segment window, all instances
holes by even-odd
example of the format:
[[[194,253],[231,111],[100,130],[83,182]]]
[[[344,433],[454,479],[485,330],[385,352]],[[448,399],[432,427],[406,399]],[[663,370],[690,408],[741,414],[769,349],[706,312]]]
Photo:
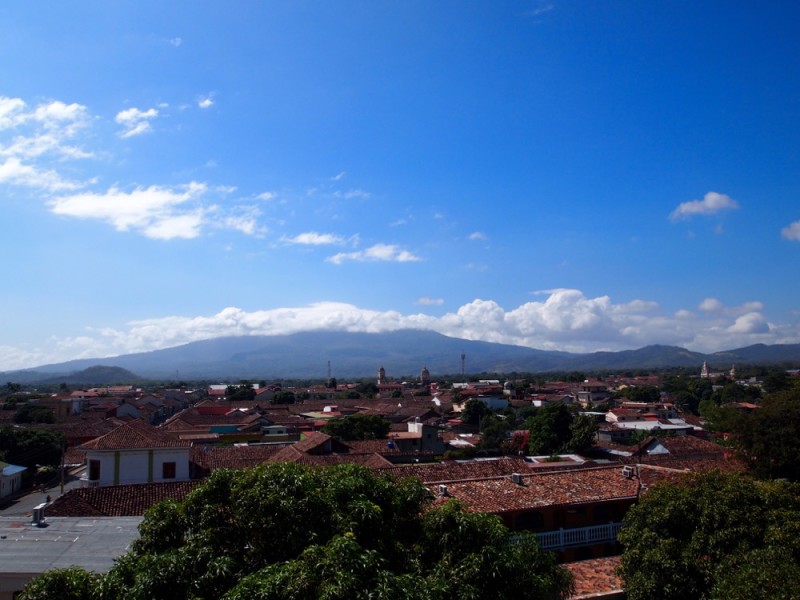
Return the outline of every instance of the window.
[[[542,512],[534,511],[520,514],[516,518],[515,525],[517,530],[522,530],[533,531],[542,529],[544,526],[544,518]]]
[[[96,481],[100,479],[100,467],[101,465],[100,460],[93,459],[89,461],[89,475],[88,479],[91,481]]]
[[[162,479],[176,479],[176,462],[166,462],[162,464]]]

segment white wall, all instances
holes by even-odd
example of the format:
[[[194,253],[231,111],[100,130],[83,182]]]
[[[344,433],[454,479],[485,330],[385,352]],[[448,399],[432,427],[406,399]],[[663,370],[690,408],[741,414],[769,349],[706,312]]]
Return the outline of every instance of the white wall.
[[[184,481],[189,479],[189,448],[153,449],[153,459],[152,482],[173,481]],[[120,450],[119,455],[119,477],[118,484],[148,483],[149,450]],[[89,450],[87,454],[87,477],[89,473],[89,460],[101,460],[100,475],[100,485],[114,485],[115,451],[96,451]],[[176,462],[176,479],[162,479],[164,462]]]

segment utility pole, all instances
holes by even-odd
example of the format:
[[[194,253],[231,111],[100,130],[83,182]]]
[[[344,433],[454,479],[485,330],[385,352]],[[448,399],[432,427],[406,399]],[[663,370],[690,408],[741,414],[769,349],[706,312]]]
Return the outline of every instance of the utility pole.
[[[65,458],[66,442],[62,443],[61,464],[60,492],[62,496],[64,494],[65,478]]]

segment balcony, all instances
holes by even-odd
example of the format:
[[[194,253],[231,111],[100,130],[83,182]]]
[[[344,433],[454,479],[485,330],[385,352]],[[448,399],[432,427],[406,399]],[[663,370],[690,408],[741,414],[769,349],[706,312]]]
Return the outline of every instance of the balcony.
[[[544,550],[561,550],[566,548],[584,546],[612,542],[616,542],[617,534],[624,524],[611,522],[607,524],[586,527],[543,532],[537,534],[539,543]]]
[[[95,488],[100,487],[100,480],[91,480],[85,477],[80,477],[81,487],[88,488]]]

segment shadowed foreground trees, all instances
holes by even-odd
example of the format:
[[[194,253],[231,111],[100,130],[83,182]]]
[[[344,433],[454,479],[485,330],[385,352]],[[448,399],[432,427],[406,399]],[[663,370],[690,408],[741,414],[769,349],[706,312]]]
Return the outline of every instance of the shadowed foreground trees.
[[[106,576],[88,577],[78,570],[45,573],[23,591],[22,599],[79,598],[137,599],[224,598],[228,600],[351,599],[395,599],[563,598],[571,586],[570,576],[528,534],[512,537],[496,516],[466,512],[454,501],[430,509],[430,494],[416,479],[392,480],[351,464],[316,470],[293,464],[276,464],[243,471],[218,470],[182,503],[162,502],[149,510],[140,528],[140,537]]]
[[[788,600],[798,598],[800,580],[800,486],[783,481],[756,481],[742,475],[712,473],[690,477],[678,484],[655,485],[628,513],[618,539],[624,546],[621,571],[628,600],[692,600],[696,599],[735,600]]]

